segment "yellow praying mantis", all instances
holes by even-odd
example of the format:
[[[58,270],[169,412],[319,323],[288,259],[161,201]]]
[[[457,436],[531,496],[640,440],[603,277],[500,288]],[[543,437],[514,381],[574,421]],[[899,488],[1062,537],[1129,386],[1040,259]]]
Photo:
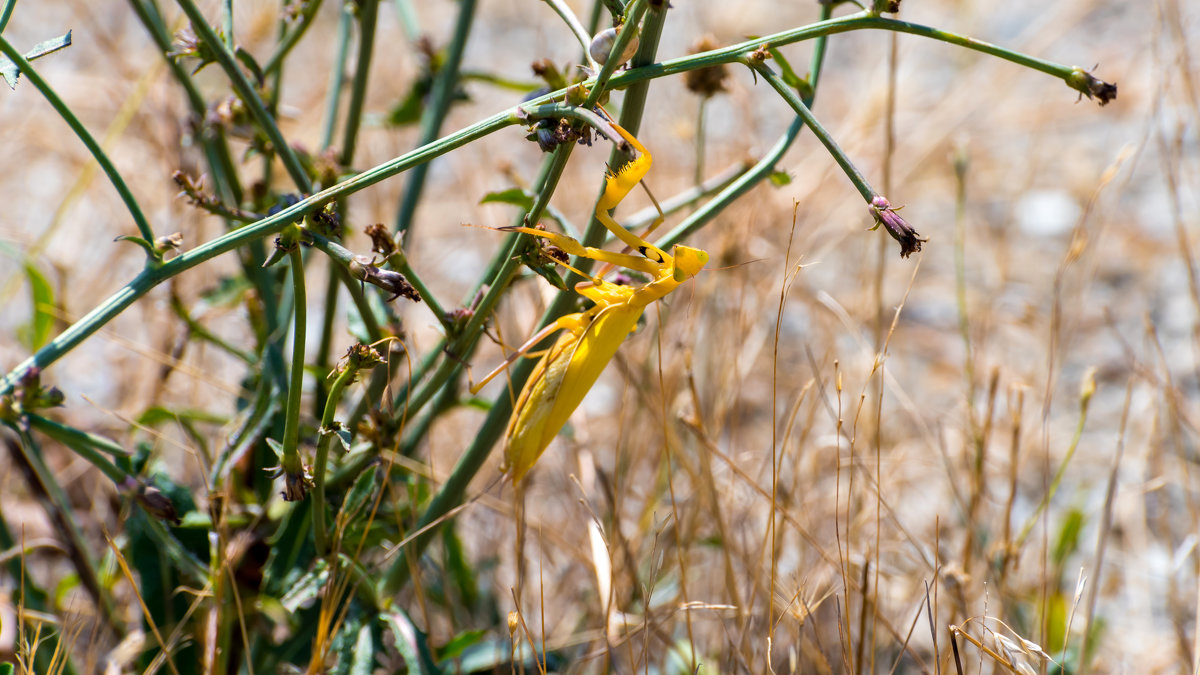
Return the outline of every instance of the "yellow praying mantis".
[[[575,285],[575,292],[594,303],[589,309],[559,318],[529,339],[515,354],[471,389],[473,394],[539,342],[555,332],[563,331],[551,348],[544,353],[518,396],[506,433],[505,458],[501,468],[509,473],[514,484],[518,484],[568,420],[630,333],[634,331],[643,312],[652,303],[668,295],[689,278],[693,277],[708,263],[708,252],[677,244],[669,254],[624,228],[611,217],[610,210],[616,207],[649,171],[652,161],[651,153],[632,135],[605,115],[618,134],[634,148],[638,155],[618,170],[607,172],[605,189],[594,210],[598,220],[635,253],[607,251],[587,246],[565,235],[527,227],[503,228],[544,238],[565,253],[650,275],[652,281],[640,287],[618,284],[572,270],[592,280]]]

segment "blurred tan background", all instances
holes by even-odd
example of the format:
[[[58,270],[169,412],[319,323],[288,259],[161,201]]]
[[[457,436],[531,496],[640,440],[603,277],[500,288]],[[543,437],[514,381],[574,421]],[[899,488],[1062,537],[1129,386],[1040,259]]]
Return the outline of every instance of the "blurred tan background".
[[[847,180],[807,130],[780,163],[792,182],[758,187],[689,242],[713,252],[715,263],[635,335],[536,470],[527,506],[531,540],[524,554],[569,593],[547,589],[545,624],[552,639],[567,642],[595,611],[595,574],[580,498],[605,503],[603,475],[620,474],[614,505],[638,560],[685,568],[688,599],[763,614],[769,593],[793,614],[780,623],[776,658],[804,652],[810,620],[836,642],[843,576],[874,575],[878,642],[901,642],[938,569],[940,624],[1037,609],[1063,596],[1071,604],[1081,572],[1087,579],[1078,613],[1096,585],[1100,672],[1188,672],[1195,657],[1200,480],[1197,476],[1197,284],[1192,250],[1200,227],[1200,99],[1196,91],[1200,5],[1188,2],[1005,2],[905,0],[900,16],[1092,71],[1120,88],[1117,100],[1103,109],[1047,76],[952,46],[901,34],[895,42],[894,152],[885,152],[891,34],[871,31],[832,37],[814,111],[870,180],[929,241],[923,253],[902,261]],[[138,272],[143,253],[113,237],[135,232],[123,206],[86,151],[34,88],[26,81],[0,95],[0,244],[0,365],[7,370],[28,355],[14,336],[31,314],[21,266],[25,254],[52,279],[67,319],[79,318]],[[159,234],[180,231],[188,248],[220,234],[221,223],[177,200],[172,171],[197,165],[181,95],[140,25],[121,3],[20,2],[4,36],[21,50],[73,28],[74,45],[34,64],[105,145]],[[154,403],[230,415],[241,365],[216,351],[188,350],[166,386],[158,379],[179,330],[158,289],[49,371],[46,379],[67,393],[66,420],[126,442],[137,436],[126,421]],[[498,234],[462,224],[506,226],[513,207],[478,203],[485,194],[533,177],[541,153],[511,128],[434,162],[410,258],[445,306],[459,304],[498,243]],[[542,2],[483,2],[463,68],[532,80],[528,65],[536,59],[575,60],[579,46]],[[744,69],[733,68],[728,89],[708,107],[705,166],[709,175],[768,148],[792,120],[788,107]],[[383,4],[357,169],[369,168],[412,148],[417,130],[386,128],[381,118],[408,90],[420,64],[390,3]],[[684,1],[670,11],[660,58],[682,56],[705,33],[726,44],[815,21],[818,3]],[[640,137],[656,158],[647,182],[661,200],[693,185],[697,99],[670,77],[653,83]],[[319,141],[338,3],[328,3],[286,70],[281,107],[287,138],[313,149]],[[512,516],[480,506],[459,522],[477,557],[499,556],[495,592],[513,584]],[[578,224],[585,221],[608,152],[578,148],[553,204]],[[1067,453],[1079,419],[1079,388],[1094,367],[1096,386],[1081,439],[1047,514],[1004,566],[1001,544],[1030,518]],[[463,408],[439,421],[421,458],[442,476],[472,437],[482,414]],[[347,247],[367,253],[363,224],[393,222],[404,176],[355,195]],[[760,645],[765,626],[731,636],[734,609],[693,610],[697,647],[727,656],[744,639]],[[519,102],[520,95],[473,81],[442,127],[447,133]],[[277,4],[236,2],[236,41],[262,59],[271,52]],[[526,335],[549,291],[534,280],[503,305],[497,324],[512,343]],[[773,444],[779,465],[779,558],[773,585],[764,566]],[[668,556],[657,537],[673,528],[701,534],[719,522],[720,545]],[[419,28],[439,47],[448,39],[455,3],[418,3]],[[966,157],[962,305],[956,296],[956,156]],[[655,469],[667,445],[695,472],[668,502]],[[400,306],[416,354],[434,345],[438,333],[424,306]],[[192,301],[233,263],[222,259],[181,276],[176,290]],[[203,322],[235,343],[248,337],[236,307],[205,312]],[[1083,516],[1077,549],[1055,567],[1051,549],[1073,509]],[[156,441],[184,482],[194,467],[181,434]],[[101,486],[81,462],[63,456],[59,465],[81,485]],[[1113,525],[1099,570],[1096,549],[1105,503],[1112,506]],[[489,370],[503,355],[490,344],[471,361],[477,374]],[[227,87],[217,67],[200,77],[212,97]],[[932,644],[923,618],[911,640],[927,656]],[[784,49],[799,71],[806,70],[810,46]],[[1123,443],[1114,497],[1106,498],[1107,479]],[[975,473],[976,436],[985,439],[980,471]],[[635,191],[625,215],[648,203]],[[698,476],[710,476],[718,510]],[[10,519],[20,498],[4,501]]]

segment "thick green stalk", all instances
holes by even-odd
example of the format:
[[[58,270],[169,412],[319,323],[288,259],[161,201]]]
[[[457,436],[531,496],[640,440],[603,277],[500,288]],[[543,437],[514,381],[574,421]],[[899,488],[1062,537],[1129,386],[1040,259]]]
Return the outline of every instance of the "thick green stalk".
[[[345,67],[348,49],[352,16],[348,6],[343,5],[339,10],[339,19],[334,60],[331,70],[330,83],[328,88],[325,117],[320,146],[323,150],[332,144],[337,120],[342,88],[345,80]]]
[[[3,8],[0,11],[0,32],[2,32],[6,26],[11,16],[16,4],[16,0],[5,0]]]
[[[154,244],[154,234],[137,201],[121,176],[104,151],[75,114],[31,65],[4,37],[0,35],[0,52],[15,64],[30,83],[35,86],[80,139],[114,186],[131,215],[142,239],[149,244]],[[159,255],[147,249],[148,262],[157,261]]]
[[[284,474],[286,498],[290,500],[297,496],[302,496],[304,480],[304,467],[298,451],[299,439],[299,420],[304,372],[306,340],[306,296],[303,257],[297,245],[288,255],[292,280],[294,313],[293,338],[287,404],[285,411],[285,426],[282,444],[281,468]]]

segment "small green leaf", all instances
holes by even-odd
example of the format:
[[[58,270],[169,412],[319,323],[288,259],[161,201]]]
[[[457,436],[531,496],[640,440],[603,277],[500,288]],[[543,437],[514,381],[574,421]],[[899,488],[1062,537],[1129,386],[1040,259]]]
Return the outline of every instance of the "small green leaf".
[[[772,57],[779,65],[781,72],[781,78],[785,83],[794,88],[799,89],[801,85],[802,78],[798,76],[787,60],[777,48],[772,47],[768,47],[768,51]]]
[[[32,316],[28,325],[23,327],[19,334],[24,345],[31,351],[37,351],[49,342],[55,321],[54,311],[55,307],[55,301],[53,288],[45,276],[33,264],[25,263],[25,273],[30,285],[32,308]]]
[[[1069,555],[1078,550],[1080,537],[1085,521],[1084,513],[1076,508],[1072,508],[1067,514],[1063,521],[1057,537],[1052,556],[1054,563],[1059,566],[1063,565]]]
[[[791,175],[785,171],[779,170],[771,172],[768,177],[771,183],[776,186],[779,187],[787,185],[791,183],[792,179]]]
[[[533,197],[527,194],[519,188],[512,188],[506,190],[491,192],[484,196],[479,203],[503,203],[510,204],[521,207],[525,211],[531,210],[533,206]]]
[[[265,80],[262,69],[252,55],[243,48],[238,47],[235,52],[235,56],[254,76],[257,84],[261,87]]]
[[[265,440],[268,446],[276,456],[281,463],[284,451],[282,443],[273,439],[268,437]]]
[[[23,55],[27,61],[31,61],[56,51],[72,45],[71,30],[65,34],[37,44],[28,52]],[[0,55],[0,74],[14,91],[19,77],[19,70],[15,63]]]
[[[438,654],[439,660],[443,661],[456,658],[461,655],[464,650],[479,643],[488,632],[484,630],[468,630],[456,635],[441,648]]]
[[[12,663],[6,663],[0,663],[0,675],[13,675],[14,671],[14,667]]]
[[[428,93],[427,87],[421,87],[421,81],[418,80],[403,99],[390,110],[385,118],[386,124],[393,126],[403,126],[415,124],[420,120],[424,98]]]
[[[349,670],[350,675],[369,675],[373,672],[376,661],[376,647],[372,633],[371,625],[364,625],[359,630],[355,644]]]
[[[114,241],[128,241],[138,245],[147,251],[151,256],[157,256],[154,246],[143,238],[131,235],[124,235],[114,238]]]

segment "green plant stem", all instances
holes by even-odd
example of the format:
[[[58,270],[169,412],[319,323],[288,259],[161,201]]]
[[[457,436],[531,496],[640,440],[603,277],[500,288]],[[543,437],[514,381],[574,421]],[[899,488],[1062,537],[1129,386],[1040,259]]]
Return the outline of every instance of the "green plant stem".
[[[33,367],[45,368],[56,361],[158,284],[219,255],[278,232],[284,227],[329,202],[351,194],[387,179],[431,158],[445,153],[520,121],[512,110],[475,124],[455,134],[391,160],[339,183],[255,223],[224,234],[157,267],[145,269],[131,281],[63,332],[43,348],[9,372],[0,383],[0,395],[10,392],[22,375]]]
[[[410,43],[414,43],[419,39],[422,34],[417,16],[412,6],[411,0],[394,0],[393,4],[406,37]]]
[[[46,367],[114,317],[156,285],[215,256],[278,231],[286,224],[330,201],[355,192],[507,126],[520,122],[515,108],[494,115],[464,129],[339,183],[272,216],[219,237],[156,268],[145,270],[132,281],[65,331],[48,345],[15,368],[0,381],[0,395],[10,392],[20,377],[31,367]],[[735,61],[763,45],[779,46],[863,28],[879,28],[924,35],[926,30],[940,36],[942,32],[911,24],[859,14],[825,21],[730,47],[639,67],[614,75],[611,81],[613,87],[628,86],[668,75]],[[969,47],[1023,64],[1031,58],[983,43],[969,40]],[[1035,60],[1039,65],[1036,69],[1066,79],[1076,72],[1072,68]],[[528,108],[563,98],[566,92],[561,90],[532,100],[522,106]],[[750,177],[746,176],[727,188],[724,194],[736,189],[749,189]],[[684,230],[677,228],[668,238]],[[702,208],[693,217],[707,210]]]
[[[440,305],[427,287],[407,263],[406,257],[401,254],[394,254],[388,261],[389,265],[405,276],[417,291],[423,302],[434,315],[436,320],[445,327],[449,326],[445,318],[445,314]],[[321,235],[309,232],[314,247],[326,254],[335,262],[347,271],[355,256],[352,252],[334,241]]]
[[[561,0],[542,0],[557,14],[562,18],[581,45],[583,54],[589,65],[594,68],[598,65],[591,57],[589,48],[592,38],[572,10]]]
[[[447,116],[460,80],[461,63],[475,15],[476,0],[461,0],[452,38],[447,50],[445,59],[434,80],[429,101],[422,113],[419,146],[425,145],[436,139]],[[394,229],[399,236],[397,241],[403,246],[411,240],[414,216],[420,201],[429,166],[423,164],[412,172],[406,185],[397,214]]]
[[[1036,508],[1028,517],[1014,543],[1015,550],[1020,550],[1041,516],[1055,495],[1065,475],[1068,466],[1080,443],[1086,423],[1090,400],[1090,396],[1085,396],[1081,402],[1077,426],[1067,452],[1057,470],[1046,493]]]
[[[71,503],[61,485],[45,463],[43,454],[40,447],[27,428],[16,427],[19,442],[9,440],[8,445],[13,461],[23,472],[31,489],[61,536],[80,581],[96,603],[103,618],[103,626],[114,635],[124,635],[124,628],[115,609],[115,602],[108,590],[100,581],[96,571],[98,569],[87,542],[73,517]]]
[[[786,101],[813,132],[838,164],[868,204],[877,195],[875,191],[828,132],[820,123],[794,90],[790,87],[764,62],[752,62],[748,60],[746,64],[760,76]]]
[[[648,5],[647,0],[634,0],[626,9],[625,23],[618,32],[610,53],[610,58],[604,63],[596,77],[584,84],[588,89],[588,93],[581,107],[589,109],[596,105],[607,88],[616,69],[622,65],[619,58],[611,58],[612,55],[621,55],[632,40],[638,35],[639,25]],[[658,42],[651,37],[643,36],[638,52],[640,56],[650,44],[655,50]],[[632,63],[638,64],[635,58]]]
[[[339,9],[339,17],[334,62],[331,68],[331,72],[321,144],[322,149],[328,148],[332,144],[334,131],[337,122],[341,93],[345,80],[345,67],[348,51],[351,23],[353,18],[348,5],[342,5]]]
[[[115,188],[131,215],[142,239],[149,244],[154,243],[154,234],[136,199],[117,170],[104,151],[75,114],[31,65],[4,37],[0,34],[0,52],[14,63],[31,84],[36,87],[82,142],[99,165]],[[147,249],[148,263],[157,262],[160,256]]]
[[[306,296],[303,258],[299,246],[288,254],[292,281],[294,314],[293,339],[291,354],[291,366],[288,381],[288,394],[285,412],[285,426],[282,444],[283,452],[281,465],[284,471],[293,475],[300,474],[304,471],[298,450],[299,440],[299,420],[304,372],[306,338]]]
[[[223,43],[226,49],[232,53],[235,49],[234,30],[233,7],[233,0],[222,0],[221,5],[221,16],[222,30],[224,39]]]
[[[734,180],[715,197],[689,216],[664,236],[656,245],[665,250],[686,239],[710,221],[725,208],[770,175],[775,169],[777,163],[786,152],[805,126],[804,118],[797,116],[787,130],[765,155],[751,168]],[[809,81],[812,93],[804,99],[805,106],[812,107],[820,80],[827,46],[827,37],[819,37],[814,42]],[[827,5],[822,11],[826,16],[830,9]]]
[[[451,331],[453,327],[448,318],[447,314],[432,292],[408,262],[408,257],[402,251],[392,255],[388,260],[388,265],[402,274],[413,286],[424,303],[445,331]]]
[[[178,4],[188,17],[197,36],[209,46],[217,62],[225,72],[249,112],[269,139],[288,173],[299,190],[305,194],[312,192],[312,185],[298,158],[286,141],[255,87],[245,76],[231,50],[220,40],[192,0],[177,0]]]
[[[5,0],[3,8],[0,11],[0,32],[2,32],[6,26],[11,16],[16,4],[16,0]]]
[[[462,502],[468,484],[482,466],[500,432],[497,425],[503,428],[511,411],[511,402],[506,391],[496,399],[475,441],[460,457],[448,478],[428,505],[414,529],[419,530],[438,520]],[[491,280],[488,291],[475,309],[475,313],[460,335],[450,343],[454,354],[464,356],[473,347],[491,310],[515,275],[519,267],[513,254],[520,240],[514,235],[502,247],[502,253],[493,260],[494,272],[483,277]],[[561,144],[544,164],[536,187],[537,196],[529,215],[530,222],[536,222],[557,185],[574,146]],[[410,559],[415,561],[436,531],[432,528],[411,542],[394,561],[381,582],[381,595],[392,595],[407,583]],[[458,359],[445,359],[426,384],[419,389],[409,405],[401,409],[403,415],[410,416],[409,407],[417,408],[449,382],[462,366]],[[402,445],[402,453],[416,441],[410,437]],[[532,361],[518,364],[518,370],[526,366],[532,370]]]
[[[269,77],[278,72],[284,60],[308,30],[322,4],[322,0],[311,0],[303,5],[304,9],[298,22],[285,35],[263,69],[264,76]]]
[[[364,0],[359,7],[359,35],[355,74],[352,81],[352,86],[343,135],[340,162],[344,167],[352,164],[356,146],[358,132],[361,126],[362,112],[365,100],[374,45],[378,0]]]
[[[97,435],[82,431],[30,412],[27,416],[31,428],[70,448],[78,455],[98,469],[116,485],[121,486],[130,475],[112,462],[104,453],[116,457],[128,456],[127,452],[115,442]]]
[[[321,420],[321,434],[317,449],[313,467],[313,495],[314,539],[318,555],[323,556],[329,552],[329,541],[326,523],[326,509],[325,482],[330,443],[334,440],[334,418],[337,406],[345,387],[354,381],[358,369],[348,366],[338,374],[330,388]]]

